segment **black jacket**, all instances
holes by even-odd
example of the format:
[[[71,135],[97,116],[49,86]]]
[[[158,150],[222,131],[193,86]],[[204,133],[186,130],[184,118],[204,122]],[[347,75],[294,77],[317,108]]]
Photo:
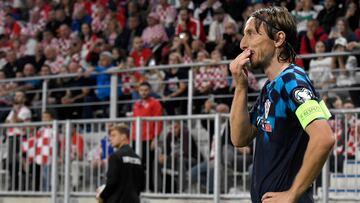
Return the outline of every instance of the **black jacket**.
[[[104,201],[104,203],[140,203],[140,199],[139,197],[140,193],[144,188],[145,182],[145,178],[144,169],[141,163],[141,158],[137,155],[129,145],[125,145],[111,155],[109,159],[109,165],[107,175],[107,180],[106,185],[100,196]]]

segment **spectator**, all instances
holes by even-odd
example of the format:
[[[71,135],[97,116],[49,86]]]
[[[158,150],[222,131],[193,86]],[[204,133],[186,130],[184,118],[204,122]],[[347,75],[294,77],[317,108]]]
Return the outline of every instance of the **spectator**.
[[[90,25],[92,20],[91,17],[86,12],[85,8],[83,6],[79,6],[77,10],[76,8],[76,13],[74,8],[74,14],[71,26],[71,30],[75,32],[79,32],[82,31],[82,25],[85,24]]]
[[[8,141],[8,170],[10,185],[9,190],[21,190],[20,185],[24,186],[20,177],[25,177],[24,172],[20,164],[21,152],[21,144],[22,140],[26,134],[25,129],[17,127],[9,127],[6,132]],[[26,98],[24,92],[20,91],[16,91],[15,95],[12,109],[7,117],[5,122],[11,124],[21,123],[26,122],[31,122],[31,112],[29,108],[25,106]]]
[[[39,89],[41,86],[41,81],[39,80],[34,79],[23,82],[23,84],[18,86],[17,89],[18,90],[26,92],[30,90],[32,90]],[[36,75],[36,71],[33,65],[31,64],[27,64],[24,66],[23,75],[25,77],[35,77]],[[28,103],[31,103],[34,98],[35,94],[36,93],[29,93],[26,95]]]
[[[175,30],[175,34],[177,35],[183,32],[187,31],[191,34],[194,39],[199,39],[204,42],[206,42],[206,35],[204,31],[204,29],[201,23],[197,20],[191,17],[191,12],[189,9],[185,8],[181,8],[179,11],[179,14],[177,24]]]
[[[173,33],[174,25],[177,13],[176,10],[173,5],[170,5],[167,0],[159,0],[159,1],[158,5],[155,6],[153,12],[157,13],[159,16],[160,23],[167,29],[167,33],[170,37]]]
[[[121,25],[119,23],[116,19],[112,19],[107,22],[106,28],[103,32],[106,37],[105,38],[109,45],[113,46],[115,45],[115,41],[123,30],[122,29]]]
[[[195,141],[187,130],[186,125],[181,121],[175,121],[171,122],[169,131],[164,139],[165,146],[162,147],[159,157],[159,166],[161,173],[165,175],[163,182],[165,182],[164,189],[165,193],[177,193],[183,191],[179,191],[180,185],[186,185],[186,173],[189,169],[189,166],[193,166],[201,157],[198,157],[198,151],[197,146]],[[172,168],[172,162],[175,162],[174,166]],[[172,180],[174,181],[174,185],[172,188]],[[183,172],[182,176],[179,172]],[[182,169],[179,168],[182,167]]]
[[[183,99],[179,99],[182,97],[186,97],[187,91],[187,84],[186,80],[188,79],[188,75],[187,71],[183,68],[180,69],[175,67],[170,69],[166,70],[165,75],[165,82],[164,93],[162,98],[164,99],[164,104],[167,114],[170,115],[186,114],[187,110],[187,101]],[[174,52],[169,55],[169,65],[173,65],[182,63],[181,54]],[[171,100],[172,98],[177,100]]]
[[[6,54],[6,60],[7,62],[2,69],[4,72],[6,76],[6,78],[11,78],[15,77],[16,72],[22,72],[22,69],[20,68],[20,64],[16,57],[16,53],[13,51],[8,51]]]
[[[4,29],[5,27],[5,32],[4,34],[9,36],[11,38],[18,38],[21,32],[22,27],[21,26],[14,18],[11,13],[7,13],[5,16],[5,22]]]
[[[46,61],[43,63],[50,67],[52,75],[53,74],[57,74],[60,72],[60,68],[64,65],[65,61],[63,57],[59,55],[58,54],[56,48],[49,46],[50,47],[46,47],[44,53],[45,53]]]
[[[139,196],[141,191],[144,190],[145,182],[145,176],[142,163],[141,165],[141,158],[137,155],[135,153],[129,145],[129,128],[125,125],[118,125],[111,128],[109,137],[112,147],[119,149],[111,155],[109,159],[109,166],[107,174],[107,180],[105,186],[102,190],[98,189],[96,197],[99,202],[113,203],[124,202],[140,203],[140,199]]]
[[[298,32],[305,31],[307,26],[307,21],[314,19],[316,19],[318,13],[317,12],[314,8],[313,5],[313,1],[311,0],[297,0],[296,8],[291,13],[295,18],[297,22],[297,28]]]
[[[143,31],[143,27],[141,26],[139,17],[138,15],[129,16],[129,17],[127,21],[127,26],[124,30],[117,38],[115,41],[115,46],[127,51],[128,52],[132,51],[133,49],[133,42],[135,37],[137,37],[141,36]]]
[[[208,41],[211,42],[218,44],[223,39],[223,35],[225,32],[225,25],[228,23],[235,23],[235,22],[231,17],[231,16],[225,13],[224,9],[220,7],[214,11],[214,21],[210,24],[209,28]]]
[[[88,83],[86,79],[82,75],[83,71],[81,67],[78,63],[72,62],[67,68],[67,73],[72,74],[77,74],[77,77],[67,78],[62,79],[62,87],[68,88],[62,95],[60,99],[59,103],[65,106],[65,107],[58,109],[60,119],[72,118],[73,119],[78,119],[83,117],[84,109],[72,105],[84,102],[84,100],[88,95],[90,91],[88,87]],[[70,89],[71,87],[75,87],[74,89]]]
[[[350,86],[355,84],[354,71],[354,70],[357,66],[357,62],[356,57],[352,56],[334,56],[332,62],[333,66],[332,64],[333,69],[338,69],[339,71],[336,82],[337,86]],[[334,48],[333,46],[333,51],[338,52],[344,52],[346,49],[347,41],[344,37],[340,37],[335,40]]]
[[[315,59],[310,60],[309,77],[312,80],[315,87],[316,88],[322,89],[326,89],[334,84],[336,79],[335,78],[332,72],[332,58],[330,57],[324,57],[320,56]],[[315,47],[315,53],[319,54],[324,53],[326,49],[326,44],[322,41],[317,41]]]
[[[348,0],[345,6],[345,7],[341,16],[343,16],[346,18],[349,25],[351,29],[351,30],[355,31],[358,27],[359,29],[359,22],[360,18],[359,11],[359,1],[357,4],[355,0],[350,0],[349,2]]]
[[[72,21],[70,17],[66,15],[66,14],[63,8],[56,8],[55,11],[55,18],[54,20],[47,23],[46,25],[46,29],[51,30],[56,32],[60,27],[61,25],[66,24],[68,26],[70,26]]]
[[[337,19],[338,17],[338,7],[336,3],[336,0],[324,0],[324,7],[319,13],[317,17],[318,22],[319,20],[319,25],[322,26],[326,33],[330,33],[331,28],[335,25],[335,23],[334,19]]]
[[[217,9],[221,8],[222,4],[219,0],[205,0],[195,11],[195,18],[200,20],[200,23],[203,25],[205,34],[206,33],[210,32],[209,31],[210,24],[214,21],[214,14]]]
[[[143,130],[141,135],[142,145],[142,156],[141,154],[143,164],[149,172],[150,178],[150,190],[154,190],[153,179],[153,172],[155,151],[155,137],[161,135],[162,129],[162,121],[155,122],[153,121],[142,121],[141,125]],[[140,95],[140,100],[136,101],[133,107],[133,117],[140,117],[163,116],[163,110],[160,102],[156,99],[150,96],[151,90],[151,86],[148,82],[144,82],[140,84],[138,91]],[[132,126],[132,141],[134,142],[136,141],[136,137],[135,122]]]
[[[58,52],[64,59],[70,53],[71,41],[70,37],[71,31],[68,25],[66,24],[61,24],[58,31],[58,37],[55,42],[55,45],[58,50]]]
[[[34,54],[25,55],[25,56],[20,58],[17,60],[19,65],[19,67],[23,67],[28,63],[32,64],[35,68],[36,72],[39,72],[44,63],[46,59],[45,57],[43,48],[45,48],[39,43],[38,43],[35,48],[35,50]]]
[[[111,16],[109,16],[105,7],[101,5],[97,5],[96,11],[92,13],[92,18],[91,27],[94,33],[99,34],[103,31],[106,30],[106,26],[109,20],[110,20],[109,17]]]
[[[187,32],[183,32],[173,38],[172,42],[170,45],[170,52],[178,52],[182,57],[183,64],[184,63],[191,63],[193,58],[197,58],[192,56],[195,54],[192,52],[197,50],[192,50],[192,47],[191,47],[193,39],[192,38],[191,34]]]
[[[346,39],[347,41],[348,42],[357,41],[357,38],[355,34],[351,30],[347,21],[344,17],[339,17],[336,21],[336,25],[332,30],[329,35],[330,40],[330,45],[334,44],[334,41],[339,38],[342,37]]]
[[[236,57],[240,51],[240,46],[239,46],[241,38],[241,37],[237,32],[236,28],[236,24],[231,22],[227,22],[224,26],[224,33],[221,40],[217,43],[216,49],[222,50],[222,52],[225,58],[228,59],[232,59],[236,58]]]
[[[130,54],[134,59],[134,63],[135,67],[142,67],[146,66],[148,62],[151,57],[152,53],[151,49],[147,48],[144,47],[144,43],[141,37],[135,37],[133,43],[133,50]]]
[[[307,54],[314,53],[315,51],[315,46],[316,42],[320,40],[324,42],[328,41],[328,34],[324,32],[324,30],[318,25],[318,21],[314,19],[307,21],[307,27],[306,31],[299,32],[298,39],[299,37],[299,49],[298,53],[303,54]],[[308,70],[310,61],[309,59],[297,59],[297,64],[301,64],[304,66],[305,70]]]
[[[147,20],[148,26],[144,29],[142,33],[142,37],[145,47],[153,47],[160,42],[157,41],[164,42],[168,41],[168,37],[166,33],[165,29],[161,23],[160,25],[159,19],[159,15],[156,13],[153,12],[148,15]]]

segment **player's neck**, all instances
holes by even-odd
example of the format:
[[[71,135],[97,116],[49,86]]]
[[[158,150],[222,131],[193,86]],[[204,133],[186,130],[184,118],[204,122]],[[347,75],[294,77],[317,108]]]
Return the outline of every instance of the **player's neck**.
[[[265,73],[267,77],[270,81],[272,81],[285,69],[290,65],[290,62],[280,62],[276,59],[265,69]]]

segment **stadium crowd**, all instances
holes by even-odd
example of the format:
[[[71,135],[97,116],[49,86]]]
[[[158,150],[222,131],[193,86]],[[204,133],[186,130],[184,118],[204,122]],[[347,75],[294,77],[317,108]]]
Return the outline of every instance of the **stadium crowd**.
[[[110,100],[110,75],[105,71],[112,68],[124,69],[165,64],[173,65],[200,62],[208,63],[207,66],[194,67],[194,96],[206,96],[194,101],[193,113],[206,113],[219,112],[228,113],[231,99],[220,95],[231,95],[234,88],[227,65],[216,65],[217,61],[234,59],[241,51],[239,45],[242,37],[241,32],[244,22],[253,11],[269,5],[287,6],[298,22],[298,46],[294,47],[298,54],[319,53],[335,51],[353,51],[360,48],[360,22],[359,2],[354,0],[341,1],[331,0],[280,0],[274,1],[258,0],[90,0],[8,0],[0,2],[0,80],[14,78],[25,78],[72,73],[78,77],[66,78],[48,79],[48,105],[63,105],[43,114],[32,108],[41,105],[41,90],[43,80],[33,79],[21,82],[0,82],[0,122],[7,121],[11,123],[40,120],[90,118],[98,116],[108,117],[109,109],[104,103]],[[166,70],[154,70],[119,73],[118,101],[133,101],[119,106],[118,116],[153,116],[187,114],[187,90],[188,68],[174,68]],[[297,60],[296,63],[309,71],[309,76],[317,88],[325,90],[335,87],[360,87],[357,81],[359,56],[348,56],[319,57],[312,59]],[[356,117],[348,117],[347,121],[331,120],[339,144],[333,155],[354,156]],[[86,155],[98,162],[93,165],[102,166],[106,159],[103,152],[113,152],[105,146],[106,138],[102,140],[94,156],[84,154],[84,139],[74,131],[72,141],[73,149],[72,160],[82,161]],[[354,90],[322,95],[331,108],[352,108],[360,106],[360,90]],[[264,81],[260,78],[255,78],[256,72],[249,74],[249,90],[254,93],[258,92]],[[20,128],[13,128],[19,130],[8,133],[12,144],[20,142],[16,136],[25,134]],[[167,138],[180,133],[179,123],[172,123],[174,130],[168,132]],[[195,180],[196,173],[202,166],[191,165],[186,171],[192,171]],[[102,101],[102,105],[84,105],[80,107],[72,104]],[[162,127],[151,129],[151,139],[161,133]],[[140,86],[147,88],[149,83],[151,92],[142,93],[138,91]],[[44,166],[50,164],[41,157],[35,164]],[[159,165],[166,165],[166,154],[161,154]],[[344,132],[335,127],[349,125],[349,132]],[[40,189],[41,176],[36,175],[36,189]],[[18,161],[14,161],[9,169],[15,168],[21,170]],[[49,129],[39,129],[38,136],[49,133]],[[144,140],[152,149],[152,143],[143,135]],[[251,148],[246,148],[239,151],[250,154]],[[186,143],[194,142],[185,135]],[[152,102],[146,103],[148,93]],[[77,180],[73,178],[73,185],[78,185]],[[157,107],[149,110],[147,105]],[[228,143],[223,140],[222,144],[227,147]],[[18,154],[21,149],[15,149]],[[224,129],[227,123],[223,123]]]
[[[194,68],[194,96],[230,95],[233,89],[227,65],[211,65],[211,63],[227,59],[233,59],[240,51],[241,30],[245,21],[252,11],[270,5],[287,6],[298,22],[298,31],[299,45],[295,48],[299,54],[318,53],[333,51],[351,51],[360,47],[359,6],[357,1],[315,0],[306,0],[252,1],[248,0],[230,1],[208,0],[204,1],[194,0],[149,0],[132,1],[118,0],[79,0],[75,1],[65,0],[14,0],[0,2],[0,73],[1,79],[54,75],[69,73],[78,74],[78,77],[52,79],[48,81],[49,92],[48,105],[59,104],[65,106],[57,109],[57,118],[63,119],[84,118],[92,118],[96,116],[93,112],[100,112],[100,116],[108,116],[108,107],[100,105],[96,106],[88,105],[79,108],[73,105],[78,103],[99,102],[109,101],[110,93],[110,75],[104,73],[108,68],[116,67],[120,69],[167,64],[174,64],[198,62],[208,62],[209,66]],[[138,100],[137,87],[142,82],[147,81],[152,85],[153,95],[162,101],[166,114],[186,114],[186,101],[175,99],[187,96],[187,87],[188,69],[173,68],[166,70],[139,71],[119,74],[119,101]],[[351,86],[356,85],[354,68],[359,64],[355,56],[321,57],[314,59],[298,60],[297,64],[309,71],[310,77],[318,88],[325,89],[336,86]],[[27,80],[29,81],[0,83],[1,120],[5,119],[9,112],[5,107],[12,107],[15,90],[26,91],[27,105],[34,106],[41,104],[41,93],[32,90],[41,90],[42,80]],[[132,103],[120,105],[119,116],[125,116],[132,108]],[[194,113],[201,113],[201,107],[207,98],[194,100]],[[251,92],[257,92],[261,83],[251,76],[250,86]],[[356,107],[360,105],[358,92],[350,92]],[[41,114],[34,110],[32,120],[40,120]],[[230,103],[232,99],[216,98],[217,102]]]

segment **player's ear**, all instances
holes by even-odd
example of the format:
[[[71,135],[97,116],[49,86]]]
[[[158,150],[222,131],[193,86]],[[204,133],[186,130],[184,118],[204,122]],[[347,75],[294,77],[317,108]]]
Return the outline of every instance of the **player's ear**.
[[[282,47],[285,43],[286,35],[283,31],[280,31],[276,33],[276,35],[274,43],[276,48],[278,48]]]

